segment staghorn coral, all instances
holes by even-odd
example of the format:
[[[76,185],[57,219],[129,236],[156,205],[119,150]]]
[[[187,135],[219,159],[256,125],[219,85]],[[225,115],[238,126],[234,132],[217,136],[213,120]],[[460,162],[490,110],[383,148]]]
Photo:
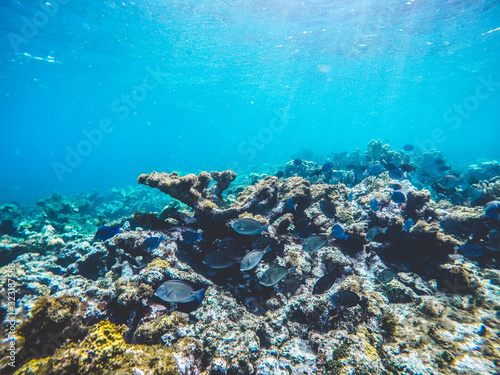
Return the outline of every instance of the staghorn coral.
[[[278,191],[280,183],[277,177],[266,177],[255,184],[247,187],[240,193],[232,206],[232,208],[239,210],[240,212],[247,211],[253,213],[261,213],[264,211],[268,211],[274,207],[278,200]]]
[[[149,174],[141,174],[138,179],[139,184],[147,185],[151,187],[156,188],[176,199],[186,204],[192,208],[197,208],[206,198],[206,190],[211,180],[210,175],[206,172],[201,172],[197,175],[191,174],[184,176],[179,176],[178,172],[166,173],[153,172]]]
[[[222,192],[228,188],[232,181],[234,181],[237,176],[237,174],[231,170],[227,170],[222,172],[214,171],[211,172],[211,177],[218,183],[212,188],[212,192],[220,199],[222,198]]]

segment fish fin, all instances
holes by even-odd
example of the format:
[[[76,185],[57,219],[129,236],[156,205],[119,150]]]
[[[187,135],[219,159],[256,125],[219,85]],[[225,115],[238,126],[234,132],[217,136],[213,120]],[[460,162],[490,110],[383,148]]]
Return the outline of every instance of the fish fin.
[[[266,224],[262,229],[262,231],[264,231],[268,233],[269,233],[269,224]]]
[[[194,295],[196,299],[197,299],[200,304],[202,303],[203,296],[204,290],[205,289],[201,289],[197,291],[196,291]]]

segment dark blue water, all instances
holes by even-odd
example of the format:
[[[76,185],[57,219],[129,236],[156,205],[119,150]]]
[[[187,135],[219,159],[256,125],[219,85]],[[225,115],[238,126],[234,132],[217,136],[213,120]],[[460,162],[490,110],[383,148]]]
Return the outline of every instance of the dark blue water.
[[[80,2],[64,0],[44,2],[3,0],[0,6],[1,118],[0,154],[1,158],[0,201],[29,201],[56,191],[67,194],[136,184],[137,175],[155,170],[188,172],[232,168],[241,173],[258,169],[259,164],[283,164],[307,148],[313,151],[320,162],[331,152],[363,150],[370,139],[381,139],[397,149],[408,142],[423,150],[438,148],[453,166],[465,167],[479,161],[500,159],[500,6],[498,1],[193,1]]]

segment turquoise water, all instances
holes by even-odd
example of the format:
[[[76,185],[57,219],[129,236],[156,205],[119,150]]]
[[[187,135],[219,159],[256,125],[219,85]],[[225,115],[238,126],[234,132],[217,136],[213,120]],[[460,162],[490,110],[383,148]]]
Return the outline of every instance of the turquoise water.
[[[133,185],[140,173],[175,170],[184,173],[231,168],[241,173],[256,170],[263,164],[282,165],[295,157],[312,157],[304,149],[312,149],[318,162],[325,162],[328,153],[364,149],[370,139],[380,139],[397,149],[410,142],[423,151],[434,147],[443,152],[449,164],[464,168],[479,161],[499,159],[500,91],[500,8],[499,1],[235,1],[81,2],[64,0],[43,2],[6,0],[0,4],[1,118],[0,156],[1,160],[0,201],[30,201],[56,191],[66,194]]]

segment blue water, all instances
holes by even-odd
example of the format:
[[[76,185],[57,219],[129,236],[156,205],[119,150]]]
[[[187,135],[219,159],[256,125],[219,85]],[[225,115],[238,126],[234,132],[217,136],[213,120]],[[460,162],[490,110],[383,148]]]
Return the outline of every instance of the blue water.
[[[0,5],[0,46],[1,76],[0,201],[29,201],[57,191],[66,194],[135,184],[139,173],[176,170],[185,173],[232,168],[239,172],[256,171],[261,164],[281,165],[308,149],[322,162],[330,152],[364,150],[369,139],[381,139],[397,149],[408,142],[423,150],[436,148],[443,152],[450,164],[464,168],[479,161],[500,159],[500,29],[500,6],[498,1],[204,1],[87,1],[49,0],[42,11],[41,2],[4,0]]]

